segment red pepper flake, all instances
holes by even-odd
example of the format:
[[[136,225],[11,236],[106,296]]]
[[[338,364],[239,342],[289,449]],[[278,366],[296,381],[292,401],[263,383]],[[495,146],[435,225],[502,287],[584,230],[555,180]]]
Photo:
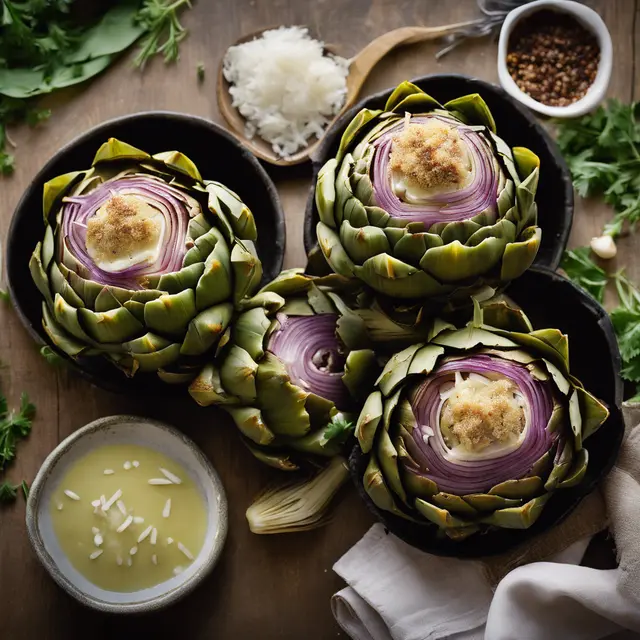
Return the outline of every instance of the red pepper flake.
[[[524,19],[516,25],[509,38],[507,58],[507,69],[520,89],[539,102],[551,106],[566,106],[584,97],[596,78],[600,57],[600,49],[597,39],[593,33],[572,16],[566,13],[549,10],[541,10]]]

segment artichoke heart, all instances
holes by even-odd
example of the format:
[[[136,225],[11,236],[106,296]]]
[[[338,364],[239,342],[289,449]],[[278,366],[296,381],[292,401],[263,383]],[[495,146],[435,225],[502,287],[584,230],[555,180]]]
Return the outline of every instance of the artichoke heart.
[[[45,226],[44,240],[35,247],[29,269],[44,299],[43,326],[53,345],[71,358],[103,356],[130,377],[139,372],[157,372],[163,380],[183,383],[192,380],[213,352],[232,319],[234,306],[246,295],[252,295],[261,281],[261,266],[254,249],[255,225],[251,212],[235,194],[219,183],[205,183],[193,161],[176,150],[152,155],[112,137],[97,150],[91,169],[64,174],[45,183],[43,202]]]

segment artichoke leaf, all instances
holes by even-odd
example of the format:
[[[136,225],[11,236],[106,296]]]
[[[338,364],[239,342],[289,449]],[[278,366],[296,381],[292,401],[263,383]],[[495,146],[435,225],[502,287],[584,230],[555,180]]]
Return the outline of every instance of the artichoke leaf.
[[[335,227],[334,209],[336,197],[335,182],[337,163],[336,158],[332,158],[324,164],[318,174],[315,193],[315,201],[319,216],[322,222],[330,227]]]
[[[520,240],[507,244],[502,259],[500,278],[504,281],[514,280],[523,274],[533,263],[538,251],[541,242],[542,234],[541,228],[533,227],[527,227],[519,237]]]
[[[249,403],[255,401],[257,396],[257,390],[256,379],[259,366],[244,349],[236,345],[232,345],[227,354],[220,367],[220,379],[224,388],[230,393],[237,397],[244,402]]]
[[[78,308],[77,313],[78,319],[88,335],[98,343],[121,343],[130,339],[144,331],[144,326],[123,306],[104,312],[94,312],[85,308]]]
[[[363,477],[363,485],[366,493],[378,508],[408,520],[414,520],[398,507],[391,491],[387,485],[382,471],[374,455],[371,455]]]
[[[229,394],[222,385],[219,368],[215,365],[210,363],[203,368],[195,379],[191,383],[188,390],[192,398],[201,406],[232,404],[237,404],[239,401],[236,397]]]
[[[197,313],[194,290],[188,289],[179,293],[170,295],[166,294],[146,303],[144,309],[144,323],[150,329],[160,334],[180,337],[184,336],[188,326]]]
[[[519,498],[528,499],[540,494],[543,489],[543,483],[541,478],[536,476],[531,476],[523,478],[504,481],[494,486],[488,492],[489,495],[496,495],[505,498]]]
[[[368,397],[364,404],[357,421],[356,426],[355,433],[361,448],[364,453],[369,453],[373,446],[373,442],[381,419],[383,414],[383,405],[382,394],[378,391],[374,391]]]
[[[225,409],[231,417],[242,434],[257,444],[262,445],[268,445],[274,440],[275,435],[267,426],[264,422],[260,410],[255,407],[241,407],[225,406]]]
[[[320,221],[317,226],[317,237],[319,245],[327,262],[336,273],[348,278],[354,276],[354,262],[348,255],[341,243],[338,234],[328,226]]]
[[[441,508],[446,510],[453,514],[463,516],[463,517],[474,518],[478,515],[478,511],[469,503],[465,501],[462,497],[444,492],[440,492],[430,496],[430,502]]]
[[[520,529],[524,529],[528,528],[535,523],[551,494],[547,493],[531,500],[519,507],[514,507],[498,510],[486,517],[482,518],[483,523],[505,528]]]
[[[445,103],[444,108],[461,115],[464,122],[471,125],[479,124],[486,126],[491,132],[496,133],[496,124],[492,114],[488,106],[482,97],[478,93],[474,93],[457,98]]]
[[[583,388],[577,387],[576,392],[579,399],[580,411],[582,418],[582,440],[585,440],[596,431],[607,419],[609,415],[609,410],[604,404]]]
[[[421,344],[415,344],[395,354],[390,358],[379,377],[375,383],[385,397],[390,396],[395,390],[398,385],[404,382],[409,372],[410,367],[415,354],[421,348]]]
[[[168,151],[159,153],[153,155],[152,158],[161,163],[171,170],[187,176],[191,178],[198,183],[202,183],[202,177],[197,167],[193,161],[184,154],[178,151]]]
[[[145,161],[151,159],[151,155],[127,143],[112,137],[107,142],[103,143],[96,153],[91,166],[94,166],[101,162],[120,160]]]
[[[263,359],[259,365],[256,377],[256,386],[259,404],[266,422],[277,435],[300,437],[308,433],[311,427],[310,417],[305,408],[308,393],[291,383],[284,366],[277,357],[267,351]]]
[[[450,512],[435,505],[421,498],[415,498],[415,506],[422,516],[442,529],[447,529],[465,527],[471,523],[461,517],[452,515]]]
[[[369,349],[351,350],[347,356],[342,381],[348,389],[352,397],[357,400],[366,396],[369,392],[379,372],[379,368],[375,352]]]
[[[348,149],[351,148],[356,137],[363,133],[367,124],[382,114],[382,110],[376,110],[362,109],[349,124],[343,133],[338,151],[336,155],[336,162],[340,164]]]
[[[248,353],[254,361],[258,362],[264,355],[264,339],[271,326],[271,321],[268,317],[265,309],[261,307],[256,307],[240,314],[235,321],[232,329],[234,342]]]
[[[220,338],[224,331],[230,323],[233,311],[233,305],[230,303],[223,303],[209,308],[202,311],[193,318],[188,326],[186,334],[180,349],[180,354],[195,356],[203,354],[213,347]]]

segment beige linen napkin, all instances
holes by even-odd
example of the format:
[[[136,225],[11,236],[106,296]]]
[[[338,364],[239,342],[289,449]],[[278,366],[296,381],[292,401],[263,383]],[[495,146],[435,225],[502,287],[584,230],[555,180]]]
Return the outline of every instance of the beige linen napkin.
[[[355,640],[480,640],[547,640],[554,637],[569,640],[597,640],[622,629],[640,630],[640,426],[628,429],[640,421],[640,406],[624,406],[628,435],[615,468],[604,482],[604,493],[612,531],[617,543],[620,569],[605,571],[578,566],[591,535],[606,527],[607,521],[600,492],[594,492],[558,527],[533,541],[528,547],[484,561],[465,561],[441,558],[419,552],[385,531],[382,525],[375,525],[333,568],[350,585],[332,598],[332,609],[339,624]]]

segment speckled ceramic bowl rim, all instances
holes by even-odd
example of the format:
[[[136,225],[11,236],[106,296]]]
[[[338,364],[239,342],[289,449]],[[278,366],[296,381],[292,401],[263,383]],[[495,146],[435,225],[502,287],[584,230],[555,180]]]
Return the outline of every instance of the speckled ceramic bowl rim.
[[[26,509],[26,522],[29,539],[39,559],[56,583],[73,597],[86,606],[106,613],[133,614],[156,611],[176,602],[188,594],[212,571],[220,556],[226,540],[228,525],[228,511],[226,495],[221,480],[209,460],[194,442],[175,428],[159,421],[135,415],[117,415],[97,419],[76,431],[60,443],[47,457],[40,468],[30,488]],[[53,558],[49,553],[41,536],[38,525],[39,503],[46,484],[53,469],[63,456],[67,454],[74,445],[85,436],[132,422],[142,422],[152,427],[165,431],[188,447],[205,471],[215,490],[220,495],[218,518],[218,535],[207,557],[200,562],[194,574],[187,580],[174,588],[148,600],[130,603],[108,603],[86,594],[62,574]]]

